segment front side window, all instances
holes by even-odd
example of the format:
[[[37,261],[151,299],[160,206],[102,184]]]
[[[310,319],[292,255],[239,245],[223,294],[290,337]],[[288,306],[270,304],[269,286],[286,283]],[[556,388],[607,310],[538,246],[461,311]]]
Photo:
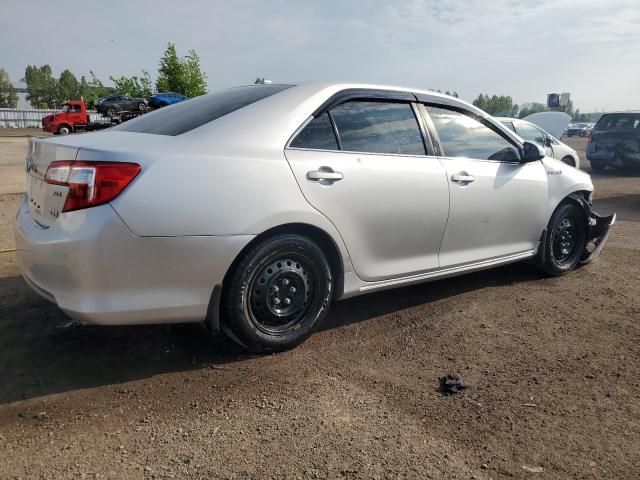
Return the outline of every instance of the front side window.
[[[425,149],[417,120],[410,104],[370,101],[350,101],[337,106],[331,111],[341,142],[341,149],[347,151],[389,154],[425,155]]]
[[[543,145],[544,143],[544,135],[541,130],[529,124],[525,123],[518,123],[518,133],[523,139]]]
[[[338,145],[330,118],[326,112],[308,123],[304,128],[291,143],[290,146],[296,148],[318,149],[327,150],[338,150]]]
[[[504,137],[480,121],[473,117],[457,111],[435,106],[425,106],[433,122],[443,148],[443,154],[448,157],[462,157],[478,159],[516,162],[520,160],[520,155],[518,149]]]

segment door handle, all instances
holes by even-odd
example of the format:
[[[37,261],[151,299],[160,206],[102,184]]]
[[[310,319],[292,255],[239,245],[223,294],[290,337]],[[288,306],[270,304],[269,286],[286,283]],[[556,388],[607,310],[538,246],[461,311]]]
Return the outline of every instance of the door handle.
[[[343,179],[343,173],[334,171],[332,168],[322,166],[318,170],[308,171],[306,177],[308,180],[323,183],[332,183]]]
[[[466,172],[459,172],[461,173],[453,174],[450,179],[454,182],[458,183],[467,184],[473,182],[475,179],[475,177],[467,174]]]

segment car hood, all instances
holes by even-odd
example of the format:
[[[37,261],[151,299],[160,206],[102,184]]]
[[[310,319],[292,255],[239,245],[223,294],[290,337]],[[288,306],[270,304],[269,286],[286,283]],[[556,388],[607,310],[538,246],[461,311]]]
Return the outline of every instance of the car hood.
[[[567,114],[563,112],[537,112],[522,119],[540,127],[545,130],[553,136],[557,138],[560,138],[571,120],[571,117]]]

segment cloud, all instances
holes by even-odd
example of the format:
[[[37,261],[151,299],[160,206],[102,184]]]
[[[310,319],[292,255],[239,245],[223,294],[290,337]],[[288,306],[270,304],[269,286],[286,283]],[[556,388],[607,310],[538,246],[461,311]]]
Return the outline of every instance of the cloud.
[[[167,42],[173,41],[184,55],[191,47],[198,52],[209,77],[210,90],[250,82],[258,75],[278,81],[293,81],[307,79],[365,81],[454,90],[470,101],[480,92],[510,94],[517,102],[543,101],[551,91],[570,91],[575,102],[582,110],[605,108],[640,108],[640,94],[636,87],[640,79],[640,66],[637,61],[637,46],[640,42],[640,11],[635,0],[543,0],[535,2],[520,0],[402,0],[361,0],[356,2],[296,0],[237,0],[233,2],[196,0],[140,2],[112,0],[107,8],[101,3],[86,3],[80,8],[70,2],[2,0],[0,40],[6,47],[0,61],[15,80],[21,77],[27,64],[50,63],[57,73],[67,67],[80,74],[93,70],[106,81],[108,75],[135,74],[143,68],[153,73]],[[81,42],[65,42],[69,30],[80,30]],[[28,18],[32,25],[27,36],[20,18]]]

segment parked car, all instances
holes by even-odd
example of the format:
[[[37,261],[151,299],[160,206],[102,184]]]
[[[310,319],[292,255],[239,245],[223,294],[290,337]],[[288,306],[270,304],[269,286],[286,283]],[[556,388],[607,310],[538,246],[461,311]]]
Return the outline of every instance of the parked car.
[[[31,287],[80,322],[106,324],[205,322],[213,332],[221,329],[243,346],[258,352],[283,350],[299,344],[321,324],[334,300],[456,275],[523,260],[537,263],[547,274],[562,275],[598,256],[616,216],[601,217],[590,208],[593,188],[589,175],[546,156],[541,146],[523,140],[492,117],[463,101],[430,91],[355,84],[303,83],[296,85],[263,84],[228,89],[157,110],[104,131],[78,136],[31,138],[27,160],[27,194],[16,217],[16,243],[24,277]]]
[[[640,111],[631,111],[627,112],[613,112],[602,115],[589,134],[586,153],[593,170],[600,171],[608,167],[640,166]]]
[[[95,107],[98,112],[108,116],[113,117],[122,112],[144,111],[148,108],[146,99],[142,98],[131,97],[127,95],[112,95],[112,96],[96,99],[94,102]]]
[[[573,123],[568,126],[566,133],[568,137],[578,136],[579,137],[586,137],[590,130],[590,124],[586,123]]]
[[[153,108],[158,108],[183,101],[187,99],[187,97],[180,93],[170,92],[166,92],[162,93],[157,93],[149,97],[148,102],[149,106]]]
[[[557,159],[567,164],[576,168],[580,168],[580,162],[578,153],[573,149],[560,141],[548,132],[534,124],[524,120],[505,117],[499,117],[498,120],[525,140],[533,142],[543,147],[547,156]]]

